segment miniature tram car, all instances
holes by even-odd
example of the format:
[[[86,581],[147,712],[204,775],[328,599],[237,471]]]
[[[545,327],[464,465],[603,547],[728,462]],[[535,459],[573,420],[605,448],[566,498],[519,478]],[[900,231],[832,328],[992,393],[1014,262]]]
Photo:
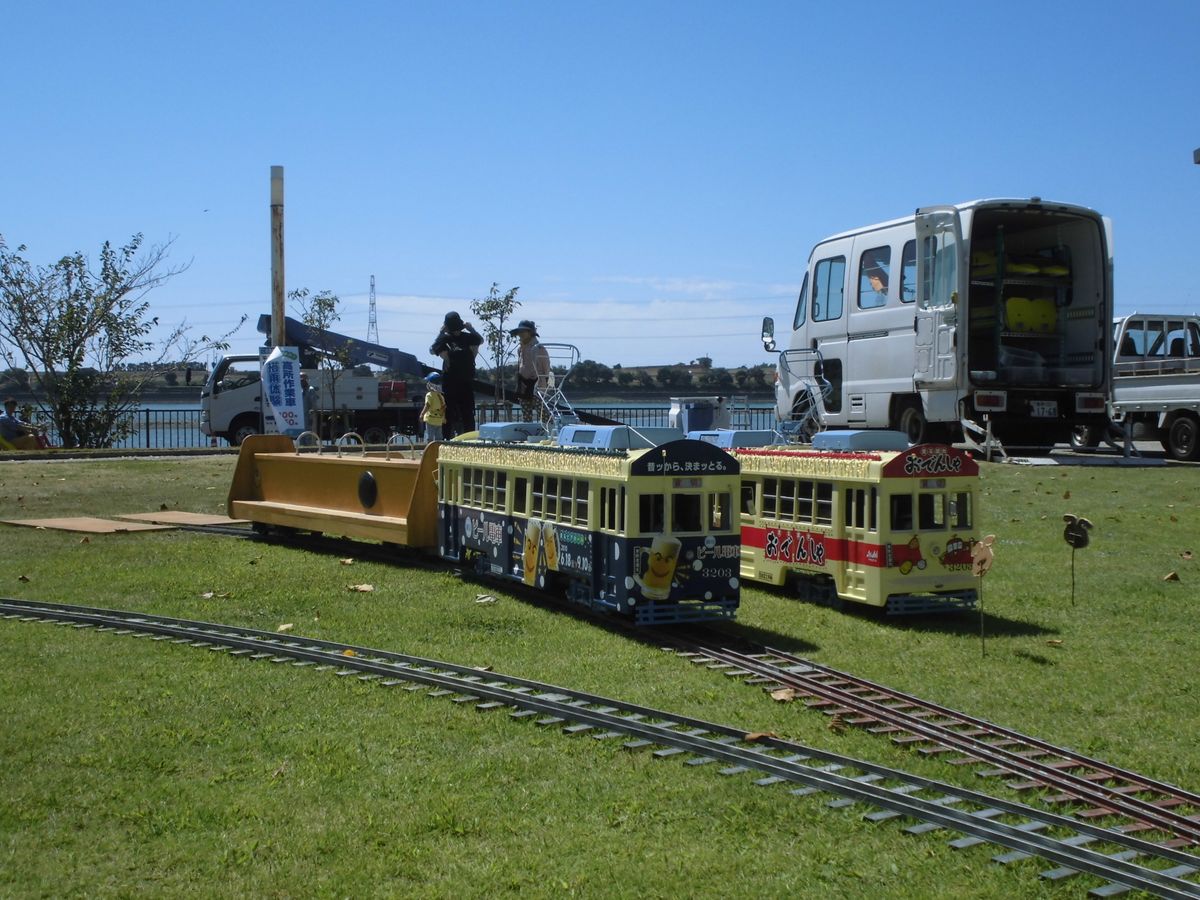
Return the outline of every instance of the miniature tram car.
[[[730,450],[741,465],[742,578],[778,585],[794,580],[802,596],[833,605],[846,601],[883,608],[890,614],[939,612],[973,608],[977,602],[977,583],[973,575],[971,551],[978,538],[976,523],[979,467],[970,454],[949,446],[928,444],[909,447],[903,433],[875,431],[830,431],[816,435],[812,448],[788,446],[745,447]]]
[[[242,447],[227,508],[231,517],[250,520],[259,528],[297,529],[363,538],[423,549],[448,561],[471,564],[480,575],[521,582],[594,609],[625,615],[641,626],[733,618],[740,599],[740,530],[734,504],[739,486],[739,463],[730,453],[703,441],[676,440],[656,446],[629,447],[628,428],[601,426],[580,434],[592,437],[591,444],[570,446],[490,440],[458,440],[429,446],[421,455],[298,453],[290,439],[276,435],[250,437]]]

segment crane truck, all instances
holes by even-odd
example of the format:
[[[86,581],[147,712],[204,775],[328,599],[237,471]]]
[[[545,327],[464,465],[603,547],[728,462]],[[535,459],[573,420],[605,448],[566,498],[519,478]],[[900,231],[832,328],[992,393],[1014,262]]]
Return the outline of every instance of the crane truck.
[[[384,443],[393,432],[416,434],[419,429],[420,397],[408,398],[404,381],[382,380],[363,367],[372,365],[382,367],[395,375],[421,377],[434,370],[409,353],[315,328],[289,317],[285,318],[285,343],[300,349],[301,369],[316,389],[323,438],[354,430],[368,443]],[[222,438],[237,447],[247,436],[274,430],[268,410],[264,419],[260,369],[265,354],[225,355],[215,365],[201,392],[201,432],[210,437]],[[271,316],[261,315],[256,329],[267,336],[271,333]],[[320,366],[323,360],[333,361],[341,370]]]

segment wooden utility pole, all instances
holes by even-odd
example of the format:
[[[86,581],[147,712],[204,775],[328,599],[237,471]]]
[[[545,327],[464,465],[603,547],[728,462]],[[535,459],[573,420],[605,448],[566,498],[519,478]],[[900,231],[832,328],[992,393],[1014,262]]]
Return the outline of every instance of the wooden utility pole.
[[[270,196],[272,293],[271,298],[271,346],[281,346],[285,345],[285,291],[284,268],[284,203],[283,166],[271,166],[271,192]]]

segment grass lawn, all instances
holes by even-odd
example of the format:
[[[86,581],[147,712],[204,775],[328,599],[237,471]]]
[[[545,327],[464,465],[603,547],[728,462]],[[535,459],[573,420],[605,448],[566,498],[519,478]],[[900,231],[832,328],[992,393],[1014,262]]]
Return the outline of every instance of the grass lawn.
[[[908,836],[895,824],[871,825],[850,811],[696,768],[416,694],[192,649],[75,629],[0,620],[0,757],[0,896],[385,896],[490,897],[498,894],[611,896],[992,897],[1079,896],[1093,879],[1042,884],[1036,860],[999,867],[985,846],[954,852],[939,835]],[[984,525],[998,536],[996,565],[985,581],[985,654],[977,616],[893,619],[816,608],[769,589],[745,588],[736,630],[843,669],[1195,790],[1200,787],[1197,699],[1200,513],[1191,499],[1200,476],[1198,468],[1118,469],[984,466]],[[461,581],[450,573],[361,561],[187,531],[93,536],[1,526],[0,595],[139,610],[292,632],[477,665],[788,737],[977,788],[1003,787],[858,731],[831,732],[824,718],[555,609],[519,601],[500,588]],[[10,518],[143,512],[161,508],[221,513],[235,459],[221,458],[0,463],[0,500]],[[1067,511],[1092,520],[1091,546],[1077,552],[1074,606],[1062,517]],[[476,604],[482,590],[499,602]]]

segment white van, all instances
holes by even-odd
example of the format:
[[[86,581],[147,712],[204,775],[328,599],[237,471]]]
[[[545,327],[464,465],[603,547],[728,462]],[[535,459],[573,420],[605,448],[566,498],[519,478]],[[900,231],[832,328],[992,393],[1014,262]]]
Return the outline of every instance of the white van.
[[[783,353],[776,387],[778,416],[785,422],[807,414],[816,393],[823,427],[899,429],[913,441],[958,439],[962,429],[981,432],[987,419],[996,438],[1013,445],[1045,446],[1068,440],[1072,426],[1103,423],[1111,379],[1112,264],[1110,223],[1092,209],[1036,199],[996,199],[917,209],[915,215],[835,235],[818,243],[810,255],[787,346],[813,364],[788,365]],[[764,319],[763,340],[769,351],[775,349],[773,319]]]

